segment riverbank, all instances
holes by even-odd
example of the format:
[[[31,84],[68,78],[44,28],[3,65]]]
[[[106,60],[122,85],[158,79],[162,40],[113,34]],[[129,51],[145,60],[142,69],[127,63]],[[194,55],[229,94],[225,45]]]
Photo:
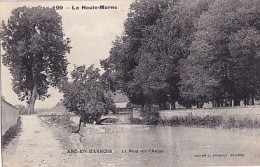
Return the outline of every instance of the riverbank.
[[[169,126],[177,126],[200,127],[204,127],[209,128],[220,127],[229,129],[234,128],[252,128],[250,129],[256,128],[260,128],[260,106],[258,105],[256,106],[239,107],[229,108],[224,108],[202,109],[182,109],[176,110],[158,111],[157,115],[151,116],[148,114],[142,118],[140,117],[130,119],[131,124],[147,124]]]
[[[252,105],[250,106],[244,106],[228,107],[208,108],[203,108],[187,109],[183,109],[167,110],[163,110],[159,111],[160,115],[163,119],[168,119],[174,116],[186,116],[191,114],[194,115],[202,116],[213,115],[220,115],[224,118],[227,119],[230,117],[235,117],[239,118],[239,117],[243,118],[247,117],[255,119],[254,118],[260,119],[260,105]]]
[[[176,126],[198,127],[213,128],[218,127],[230,129],[233,128],[240,128],[238,129],[248,128],[252,129],[256,128],[260,128],[260,108],[259,104],[254,106],[239,107],[229,108],[224,108],[202,109],[181,109],[175,110],[159,111],[159,114],[152,116],[141,118],[143,117],[134,117],[130,118],[130,122],[127,124],[138,125],[152,125],[173,126],[178,127]],[[59,110],[58,115],[54,114],[56,113],[53,109],[52,113],[44,113],[37,115],[42,118],[49,123],[54,124],[54,125],[58,124],[64,127],[70,132],[77,131],[79,121],[79,117],[71,113]],[[108,119],[106,123],[111,125],[120,123],[120,120],[116,119],[116,115],[113,115],[115,118]],[[103,117],[109,117],[108,115]]]
[[[72,154],[79,164],[87,163],[99,166],[169,166],[170,163],[173,166],[198,166],[237,165],[254,165],[259,164],[259,155],[258,149],[260,146],[257,141],[260,134],[259,129],[227,129],[217,126],[214,128],[209,128],[189,126],[168,126],[132,125],[121,124],[99,125],[92,125],[88,124],[82,128],[79,134],[71,133],[63,126],[53,123],[48,126],[53,130],[55,135],[65,150],[72,148],[85,153],[78,153]],[[111,153],[89,153],[95,149],[102,150],[109,150]],[[77,122],[71,124],[76,126]]]

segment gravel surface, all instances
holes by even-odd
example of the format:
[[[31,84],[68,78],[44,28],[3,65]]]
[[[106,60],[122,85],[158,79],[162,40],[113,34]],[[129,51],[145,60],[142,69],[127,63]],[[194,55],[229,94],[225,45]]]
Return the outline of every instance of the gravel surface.
[[[22,132],[14,139],[13,139],[3,151],[3,167],[27,167],[50,166],[70,166],[71,158],[63,149],[60,149],[60,144],[55,138],[51,130],[46,124],[42,123],[36,115],[32,115],[28,116],[22,116],[21,118],[22,124],[22,128],[21,126]]]

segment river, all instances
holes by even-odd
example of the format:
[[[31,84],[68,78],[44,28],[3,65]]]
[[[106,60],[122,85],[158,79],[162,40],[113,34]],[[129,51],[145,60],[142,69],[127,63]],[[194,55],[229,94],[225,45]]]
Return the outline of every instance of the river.
[[[244,130],[216,129],[202,128],[180,127],[145,126],[129,125],[94,125],[88,125],[81,131],[81,135],[72,134],[68,140],[73,141],[72,147],[66,147],[67,150],[73,149],[77,149],[77,153],[69,153],[76,157],[80,164],[87,164],[91,166],[153,166],[157,167],[176,166],[201,166],[208,165],[212,166],[223,165],[260,165],[260,143],[259,145],[260,134],[260,130]]]

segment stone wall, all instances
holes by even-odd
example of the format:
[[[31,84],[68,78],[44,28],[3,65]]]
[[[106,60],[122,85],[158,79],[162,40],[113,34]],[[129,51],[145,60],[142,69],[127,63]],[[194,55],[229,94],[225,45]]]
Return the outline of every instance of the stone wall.
[[[2,137],[8,129],[13,126],[16,125],[18,119],[19,113],[19,112],[18,108],[15,107],[3,99],[2,98],[1,110],[2,116],[1,120],[2,124],[1,123],[2,127],[2,135],[1,133]]]

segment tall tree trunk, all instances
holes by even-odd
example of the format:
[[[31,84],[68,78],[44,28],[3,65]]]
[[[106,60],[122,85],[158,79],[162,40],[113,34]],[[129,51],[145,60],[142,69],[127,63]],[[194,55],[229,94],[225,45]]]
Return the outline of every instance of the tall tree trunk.
[[[203,108],[204,102],[199,101],[201,102],[198,103],[199,107],[199,108]]]
[[[167,110],[167,106],[166,102],[167,101],[163,102],[163,110]]]
[[[200,108],[199,103],[197,100],[196,104],[197,108]]]
[[[74,133],[79,133],[81,126],[82,121],[82,117],[81,115],[79,122],[78,130],[74,131]]]
[[[234,99],[234,106],[240,106],[240,99]]]
[[[244,99],[244,106],[248,105],[247,104],[247,101],[245,97]]]
[[[212,102],[212,107],[216,107],[216,101],[215,98]]]
[[[161,110],[162,110],[161,103],[159,101],[158,103],[157,106],[158,104],[158,109]]]
[[[141,104],[141,111],[143,114],[144,110],[144,104]]]
[[[170,103],[172,104],[172,109],[176,109],[176,105],[175,102]]]
[[[252,95],[250,95],[249,100],[248,104],[249,102],[249,105],[254,105],[254,96]]]
[[[186,109],[191,109],[192,107],[192,105],[191,104],[187,104],[186,107]]]
[[[233,99],[231,98],[229,98],[228,101],[229,104],[228,105],[229,107],[233,107]]]
[[[220,107],[220,104],[218,100],[215,100],[215,107]]]
[[[244,100],[244,102],[245,106],[249,105],[249,97],[246,97]]]
[[[38,84],[34,83],[34,88],[33,86],[32,94],[30,100],[28,112],[28,116],[29,115],[34,113],[34,108],[36,99],[37,85]]]

